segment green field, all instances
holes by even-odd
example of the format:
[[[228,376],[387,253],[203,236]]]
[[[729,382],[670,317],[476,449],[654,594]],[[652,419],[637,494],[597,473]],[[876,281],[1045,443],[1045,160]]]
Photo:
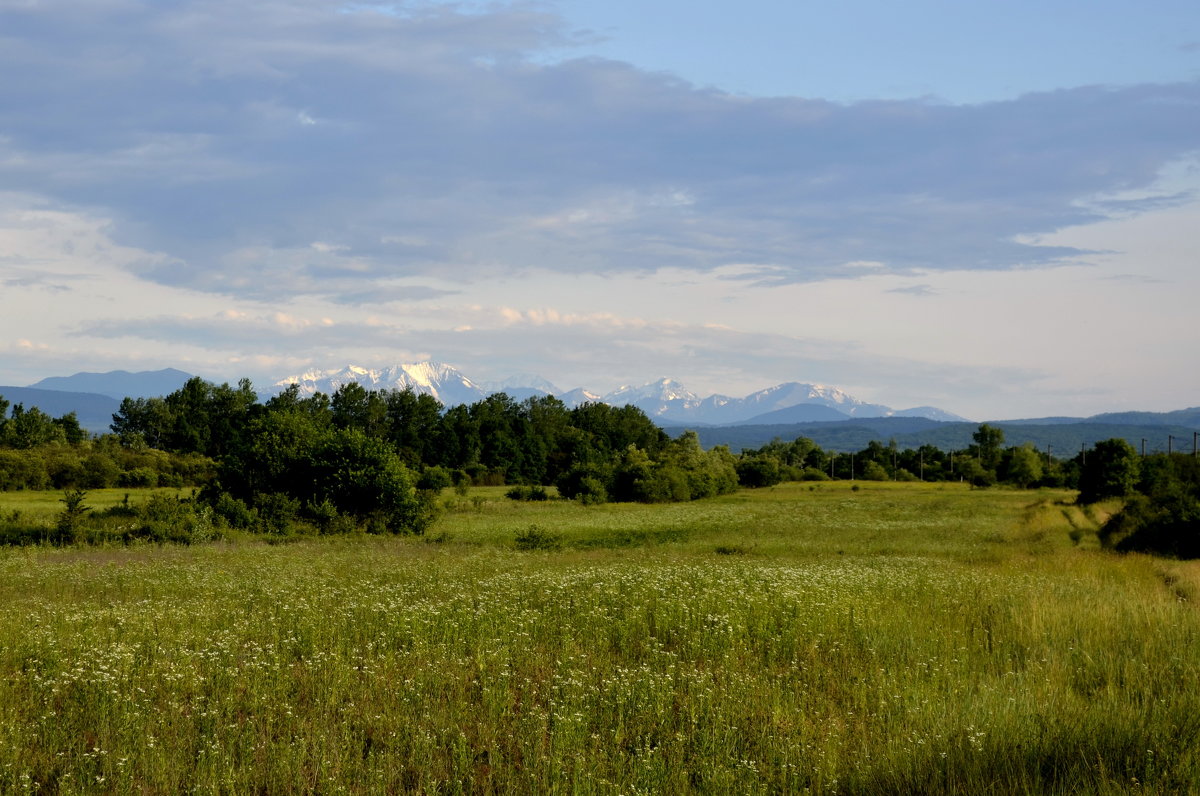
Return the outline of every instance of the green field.
[[[1200,565],[1101,552],[1093,534],[1102,513],[1085,514],[1063,493],[841,482],[791,485],[686,504],[581,506],[570,502],[514,503],[497,488],[444,497],[450,508],[424,538],[359,536],[270,545],[250,540],[188,546],[0,550],[0,792],[227,793],[963,793],[1196,792],[1200,778]],[[60,495],[0,494],[0,511],[56,512]],[[513,541],[533,525],[559,549],[519,551]]]

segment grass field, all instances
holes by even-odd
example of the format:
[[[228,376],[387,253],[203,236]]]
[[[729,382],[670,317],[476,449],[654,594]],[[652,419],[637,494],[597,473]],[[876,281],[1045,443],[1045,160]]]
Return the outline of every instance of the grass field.
[[[249,541],[192,546],[0,550],[0,792],[229,793],[961,793],[1196,792],[1200,776],[1200,571],[1195,564],[1109,554],[1096,549],[1094,531],[1103,513],[1083,514],[1065,493],[962,489],[958,485],[793,484],[688,504],[582,506],[568,502],[514,503],[495,488],[444,498],[451,507],[425,538],[324,538],[275,546]],[[0,511],[58,511],[54,494],[38,509],[28,495],[0,493]],[[559,549],[519,552],[513,539],[538,526]]]

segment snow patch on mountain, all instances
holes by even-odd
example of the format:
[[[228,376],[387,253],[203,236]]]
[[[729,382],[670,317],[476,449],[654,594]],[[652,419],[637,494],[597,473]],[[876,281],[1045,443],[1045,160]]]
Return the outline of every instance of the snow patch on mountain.
[[[930,406],[898,411],[884,405],[862,401],[836,388],[818,384],[787,382],[738,398],[717,394],[702,398],[678,381],[667,377],[641,386],[625,385],[601,396],[581,388],[563,392],[542,377],[532,374],[522,374],[499,381],[475,383],[452,366],[430,361],[373,369],[352,364],[337,370],[313,370],[281,380],[274,385],[275,393],[295,383],[302,395],[331,394],[346,383],[357,383],[370,390],[410,390],[431,395],[446,406],[476,402],[495,392],[504,392],[517,401],[554,394],[570,409],[588,402],[602,402],[615,406],[634,405],[654,419],[675,424],[730,425],[766,418],[818,417],[822,419],[891,417],[927,417],[937,420],[962,420],[958,416]],[[829,410],[818,412],[816,406]]]

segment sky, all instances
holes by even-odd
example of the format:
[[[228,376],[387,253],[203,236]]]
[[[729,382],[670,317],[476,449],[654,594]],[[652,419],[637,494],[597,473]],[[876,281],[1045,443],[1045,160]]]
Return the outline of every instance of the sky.
[[[220,382],[249,377],[259,388],[313,368],[381,367],[433,358],[484,382],[524,372],[597,393],[671,376],[697,393],[739,396],[785,381],[822,383],[897,409],[929,404],[977,420],[1183,408],[1200,404],[1196,314],[1200,286],[1200,7],[1191,2],[864,1],[747,0],[737,3],[612,0],[357,3],[308,0],[0,0],[0,384],[21,385],[80,371],[180,369]]]

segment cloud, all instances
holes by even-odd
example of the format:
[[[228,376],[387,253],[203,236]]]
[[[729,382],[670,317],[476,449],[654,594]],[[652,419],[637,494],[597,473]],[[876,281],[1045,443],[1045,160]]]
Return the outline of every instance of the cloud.
[[[937,295],[937,291],[929,285],[925,284],[914,285],[894,288],[887,290],[888,293],[900,294],[916,296],[920,297]]]
[[[1143,212],[1173,196],[1087,206],[1080,199],[1149,186],[1163,167],[1195,149],[1200,119],[1200,83],[1065,90],[974,106],[948,106],[920,100],[841,105],[803,98],[756,99],[730,95],[612,61],[584,57],[545,63],[542,53],[568,51],[575,34],[542,5],[447,6],[409,3],[383,6],[300,0],[246,4],[223,0],[68,2],[0,7],[0,71],[26,77],[0,85],[0,178],[11,188],[98,210],[112,219],[119,242],[167,257],[139,274],[163,284],[263,299],[327,295],[352,304],[404,279],[432,276],[468,281],[534,267],[573,273],[645,273],[664,268],[711,270],[738,263],[757,263],[781,283],[866,274],[847,263],[878,263],[876,270],[998,269],[1055,263],[1078,249],[1031,244],[1032,237],[1122,212]]]
[[[188,346],[195,361],[242,364],[258,384],[282,378],[281,363],[291,363],[291,372],[346,363],[380,366],[424,358],[431,351],[477,380],[499,379],[528,370],[533,362],[542,375],[560,384],[606,391],[625,383],[644,383],[669,374],[682,379],[695,391],[740,394],[785,381],[813,381],[840,385],[869,400],[891,401],[911,395],[952,408],[963,394],[986,391],[998,397],[1009,383],[1013,394],[1048,375],[1034,368],[936,364],[899,356],[873,354],[857,344],[810,337],[748,331],[722,325],[653,321],[601,313],[573,314],[544,309],[464,308],[458,316],[474,322],[445,328],[416,328],[380,317],[345,323],[276,313],[225,312],[203,317],[163,317],[88,323],[78,330],[79,337],[114,339],[153,339]],[[890,385],[887,395],[878,392],[882,381]]]

